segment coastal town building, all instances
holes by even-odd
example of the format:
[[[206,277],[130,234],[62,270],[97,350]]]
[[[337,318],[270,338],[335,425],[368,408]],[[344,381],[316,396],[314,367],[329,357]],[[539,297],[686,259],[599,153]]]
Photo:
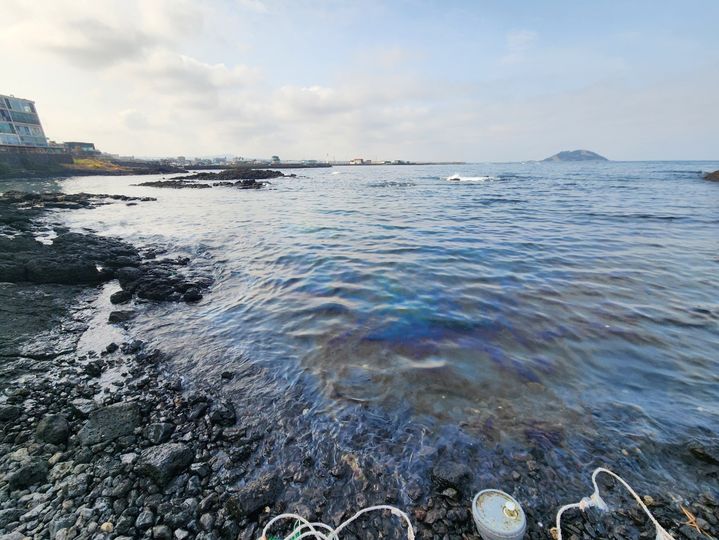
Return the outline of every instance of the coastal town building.
[[[63,145],[66,151],[73,155],[82,156],[88,156],[99,155],[100,153],[95,147],[94,143],[84,142],[71,141],[69,142],[64,142]]]
[[[45,148],[49,146],[33,101],[16,97],[11,95],[0,95],[0,145],[39,147]]]

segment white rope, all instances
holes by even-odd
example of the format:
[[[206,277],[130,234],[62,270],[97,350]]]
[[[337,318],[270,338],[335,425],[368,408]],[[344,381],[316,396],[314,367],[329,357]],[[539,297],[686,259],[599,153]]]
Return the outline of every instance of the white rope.
[[[578,503],[569,504],[561,507],[558,512],[556,518],[556,528],[558,536],[557,540],[562,540],[561,521],[561,517],[565,510],[577,508],[583,511],[591,507],[596,507],[603,511],[609,510],[606,504],[599,494],[599,488],[595,479],[599,473],[605,473],[613,477],[621,483],[631,494],[647,515],[656,528],[656,540],[675,540],[657,521],[637,493],[633,490],[629,484],[618,475],[607,469],[599,467],[592,473],[592,481],[594,488],[593,494],[589,497],[585,497]]]
[[[415,534],[412,524],[407,514],[395,507],[387,505],[377,505],[360,510],[347,520],[342,523],[335,529],[326,524],[315,522],[310,522],[298,514],[290,513],[282,514],[269,521],[262,531],[262,535],[259,540],[268,540],[268,533],[271,527],[280,521],[291,519],[299,523],[289,535],[285,536],[283,540],[301,540],[305,538],[311,538],[315,540],[339,540],[339,533],[362,515],[372,511],[387,510],[407,523],[407,540],[415,540]],[[582,498],[580,502],[564,505],[559,509],[556,518],[557,540],[562,540],[561,519],[563,513],[568,510],[576,508],[582,511],[595,507],[602,511],[607,511],[608,507],[600,495],[596,479],[599,473],[604,473],[610,475],[622,484],[634,498],[656,528],[656,540],[675,540],[657,521],[639,496],[627,482],[615,473],[605,468],[599,467],[592,474],[592,483],[594,487],[594,491],[591,496]]]
[[[361,510],[356,513],[350,518],[342,523],[335,529],[323,523],[311,523],[299,515],[291,513],[282,514],[272,519],[264,528],[260,540],[268,540],[268,532],[273,525],[279,521],[291,519],[300,523],[300,526],[295,528],[284,540],[300,540],[304,538],[313,538],[316,540],[338,540],[340,531],[341,531],[365,513],[381,510],[389,510],[393,515],[402,519],[407,523],[407,540],[415,540],[415,534],[409,517],[403,512],[395,507],[387,505],[376,505]],[[318,530],[318,528],[326,530],[326,533]]]

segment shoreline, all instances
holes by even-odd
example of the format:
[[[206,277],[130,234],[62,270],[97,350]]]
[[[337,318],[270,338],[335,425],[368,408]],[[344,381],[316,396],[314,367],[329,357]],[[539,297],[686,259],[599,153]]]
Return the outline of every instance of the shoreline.
[[[485,482],[497,483],[521,501],[527,514],[528,538],[547,538],[556,508],[590,493],[588,467],[585,484],[574,485],[558,476],[551,452],[543,452],[541,443],[529,452],[500,453],[489,440],[486,447],[437,448],[427,458],[425,474],[397,479],[391,466],[367,454],[348,453],[327,438],[315,439],[302,412],[313,405],[296,389],[292,407],[272,412],[283,422],[269,425],[270,416],[256,413],[274,407],[259,396],[227,396],[222,387],[226,380],[263,376],[261,369],[247,362],[188,393],[165,353],[147,346],[133,333],[131,317],[115,323],[126,335],[121,342],[100,343],[85,355],[78,348],[79,340],[94,321],[93,316],[117,312],[108,299],[118,291],[106,290],[117,276],[98,276],[89,271],[85,282],[29,285],[24,281],[10,287],[59,297],[45,326],[52,339],[38,329],[3,355],[7,374],[1,380],[6,400],[0,403],[0,422],[4,422],[0,476],[0,534],[38,534],[44,538],[113,538],[149,536],[155,538],[257,538],[268,519],[288,509],[335,525],[365,505],[393,503],[408,512],[420,537],[476,538],[468,508],[474,487]],[[584,538],[638,538],[641,531],[652,532],[634,506],[622,505],[616,513],[566,516],[564,534]],[[684,524],[678,501],[666,499],[659,488],[639,493],[653,497],[652,511],[675,538],[699,538]],[[37,218],[49,207],[80,211],[94,202],[57,196],[28,213],[1,223],[29,239]],[[717,535],[719,523],[705,521],[719,509],[716,496],[693,493],[692,508],[699,508],[705,531]],[[115,239],[103,239],[101,250],[112,245],[139,266],[150,263],[158,257]],[[365,523],[364,537],[394,537],[395,521],[374,519]],[[466,465],[482,460],[494,474],[490,478]],[[393,442],[380,442],[376,456],[391,455]],[[540,442],[553,437],[547,426],[537,428]],[[91,235],[69,237],[84,250]],[[173,292],[142,299],[149,304],[169,298]],[[617,471],[636,470],[630,455]],[[55,280],[78,275],[59,268]],[[153,204],[117,198],[114,203]],[[618,491],[603,491],[619,502]],[[178,266],[192,268],[192,261],[187,261]],[[596,457],[603,464],[606,453]]]

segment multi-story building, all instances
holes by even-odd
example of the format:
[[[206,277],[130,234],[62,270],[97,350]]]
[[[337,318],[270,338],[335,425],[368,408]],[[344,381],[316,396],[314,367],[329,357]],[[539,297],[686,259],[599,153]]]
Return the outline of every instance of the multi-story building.
[[[49,146],[33,101],[0,94],[0,145],[44,147]]]

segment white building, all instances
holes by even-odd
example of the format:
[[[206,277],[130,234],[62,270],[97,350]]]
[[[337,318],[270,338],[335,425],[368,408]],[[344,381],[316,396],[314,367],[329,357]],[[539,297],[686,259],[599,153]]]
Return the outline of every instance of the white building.
[[[0,94],[0,144],[4,145],[25,146],[45,147],[49,146],[33,101]]]

